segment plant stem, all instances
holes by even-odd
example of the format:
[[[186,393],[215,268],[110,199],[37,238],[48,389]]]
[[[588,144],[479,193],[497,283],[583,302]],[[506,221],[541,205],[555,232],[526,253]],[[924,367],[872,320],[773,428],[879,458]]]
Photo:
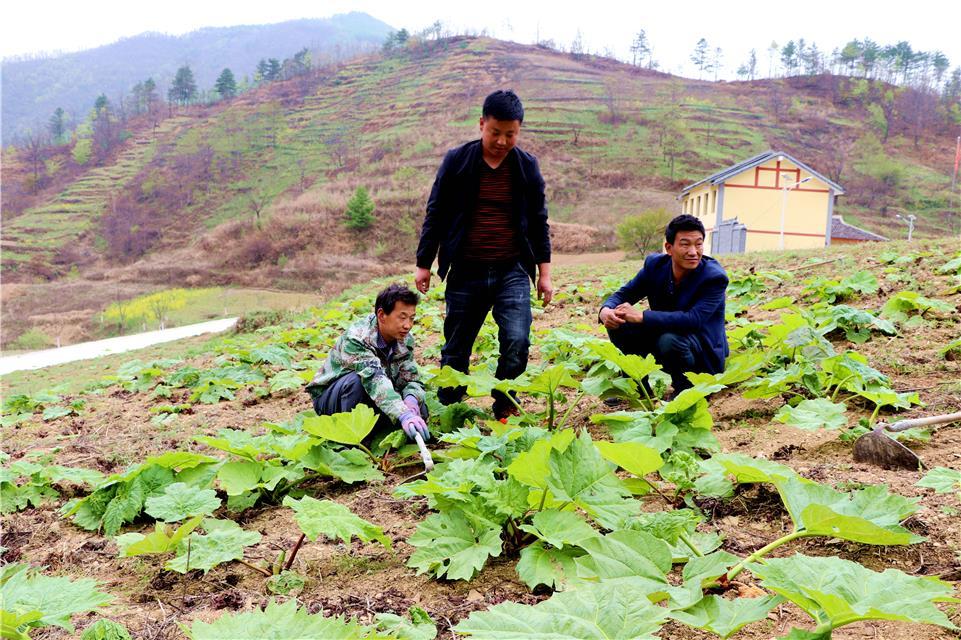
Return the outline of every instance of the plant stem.
[[[373,461],[379,465],[379,459],[372,453],[370,449],[369,449],[361,443],[357,443],[356,446],[366,453],[371,459]]]
[[[703,557],[704,555],[696,546],[687,534],[688,533],[681,531],[679,538],[697,557]]]
[[[671,506],[675,506],[675,502],[669,498],[652,482],[643,477],[638,478],[647,484],[647,485]]]
[[[876,404],[876,406],[870,418],[869,422],[869,426],[873,426],[875,423],[876,418],[882,405],[880,404]]]
[[[647,409],[650,411],[654,411],[654,404],[652,399],[649,394],[645,385],[642,379],[638,381],[638,385],[641,389],[645,397],[647,405]]]
[[[542,511],[546,500],[547,490],[545,487],[542,492],[542,497],[541,499],[538,507],[538,511]]]
[[[728,572],[727,579],[730,581],[743,570],[748,563],[755,561],[769,553],[774,549],[795,539],[809,535],[805,532],[796,530],[772,542],[753,553],[739,563]]]
[[[555,411],[555,401],[553,392],[551,391],[548,395],[548,430],[552,432],[554,427]]]
[[[830,401],[835,402],[837,395],[840,391],[842,387],[846,382],[852,378],[857,377],[853,374],[843,379],[840,383],[839,382],[833,394]],[[832,380],[833,382],[833,375]]]
[[[568,408],[557,427],[557,430],[561,430],[565,426],[570,415],[573,409],[578,405],[580,401],[586,393],[582,390],[574,400]]]
[[[268,571],[262,568],[252,564],[243,559],[239,559],[238,562],[260,573],[269,578],[272,575]]]
[[[291,553],[284,566],[284,570],[289,570],[291,567],[296,555],[304,540],[306,536],[303,532],[295,545],[292,550]]]

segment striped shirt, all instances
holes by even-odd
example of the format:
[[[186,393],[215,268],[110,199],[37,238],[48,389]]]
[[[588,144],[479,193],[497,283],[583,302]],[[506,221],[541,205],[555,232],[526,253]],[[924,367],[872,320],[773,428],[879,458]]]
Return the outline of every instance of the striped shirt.
[[[479,191],[473,220],[464,245],[463,257],[464,261],[494,262],[517,259],[520,255],[517,233],[512,222],[512,173],[510,159],[505,159],[496,169],[492,169],[486,162],[481,161]]]

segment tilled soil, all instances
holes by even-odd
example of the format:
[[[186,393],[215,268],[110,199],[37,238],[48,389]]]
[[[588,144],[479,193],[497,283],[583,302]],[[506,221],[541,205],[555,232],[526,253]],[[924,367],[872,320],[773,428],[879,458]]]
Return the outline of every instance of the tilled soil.
[[[387,474],[385,482],[354,486],[331,480],[308,485],[310,495],[340,502],[362,517],[382,527],[394,546],[389,551],[378,544],[307,542],[298,552],[293,569],[308,579],[297,598],[312,611],[353,616],[368,624],[379,611],[403,614],[413,605],[426,609],[437,623],[440,638],[454,638],[452,627],[471,613],[507,600],[533,604],[550,596],[545,590],[532,593],[515,575],[516,557],[495,557],[472,582],[450,582],[417,575],[404,564],[414,549],[405,542],[429,511],[424,501],[393,498],[393,489],[413,472],[410,468]],[[262,575],[237,562],[183,576],[162,569],[165,558],[118,558],[116,542],[95,532],[83,531],[58,515],[59,503],[3,516],[2,560],[42,566],[51,574],[96,578],[116,600],[107,610],[73,619],[80,631],[102,614],[125,624],[135,638],[183,638],[179,625],[265,605],[269,598]],[[895,567],[907,573],[961,581],[961,503],[957,494],[940,494],[914,486],[924,473],[916,471],[891,471],[852,461],[851,443],[839,440],[837,432],[796,430],[772,419],[784,400],[746,400],[735,390],[724,390],[710,398],[716,433],[724,450],[768,458],[787,464],[806,477],[844,490],[881,482],[900,495],[920,498],[920,509],[904,525],[927,541],[907,547],[878,547],[820,538],[801,539],[778,549],[774,555],[828,555],[855,561],[875,570]],[[157,400],[111,387],[103,395],[86,395],[87,405],[80,415],[45,423],[38,418],[3,431],[3,448],[14,460],[36,451],[48,452],[58,464],[116,472],[148,455],[176,449],[213,453],[193,439],[226,427],[257,429],[261,423],[286,421],[309,407],[304,393],[261,399],[241,393],[235,401],[196,406],[167,427],[151,424],[150,406],[183,402],[184,396]],[[957,411],[961,404],[961,362],[942,359],[936,351],[961,333],[958,314],[948,314],[894,338],[876,335],[865,344],[853,345],[833,335],[836,350],[852,348],[867,356],[872,365],[891,377],[895,390],[917,390],[924,404],[900,415],[881,414],[885,421]],[[790,530],[791,522],[775,490],[763,485],[740,488],[733,500],[700,502],[708,519],[700,528],[721,532],[727,551],[745,556]],[[640,263],[557,268],[554,286],[568,295],[535,317],[535,332],[581,324],[580,331],[597,331],[596,314],[610,273],[626,281]],[[244,528],[261,532],[263,539],[246,553],[248,562],[273,561],[283,549],[290,550],[301,535],[290,508],[259,506],[234,516]],[[901,285],[887,283],[873,257],[857,246],[829,252],[843,260],[799,270],[794,279],[767,293],[768,298],[790,294],[799,299],[804,279],[818,274],[839,279],[859,268],[875,271],[885,290],[877,298],[854,300],[853,305],[877,310]],[[925,640],[958,636],[936,627],[887,622],[849,624],[833,633],[836,639],[872,638]],[[910,444],[928,467],[961,468],[961,431],[956,425],[936,431],[928,444]],[[734,637],[757,640],[781,637],[794,626],[811,629],[810,619],[793,605],[783,604],[762,621],[747,627]],[[944,259],[922,259],[900,270],[917,281],[923,293],[959,305],[961,295],[942,295],[950,281],[931,272]],[[724,261],[729,270],[803,267],[813,254],[738,256]],[[590,414],[613,410],[595,399],[585,398],[573,413],[570,424],[603,438],[603,431],[589,421]],[[662,638],[692,639],[714,637],[671,622],[660,633]],[[731,592],[760,593],[747,571],[738,577]],[[34,633],[34,638],[66,638],[72,635],[50,626]],[[849,425],[870,414],[869,407],[848,406]],[[435,353],[439,336],[421,336],[422,348]],[[645,510],[665,508],[658,495],[645,496]],[[746,313],[749,319],[777,317],[754,307]],[[153,527],[146,521],[128,526],[124,531],[147,531]],[[960,626],[961,616],[956,606],[942,608]],[[200,357],[193,366],[210,364]],[[532,362],[540,360],[535,347]]]

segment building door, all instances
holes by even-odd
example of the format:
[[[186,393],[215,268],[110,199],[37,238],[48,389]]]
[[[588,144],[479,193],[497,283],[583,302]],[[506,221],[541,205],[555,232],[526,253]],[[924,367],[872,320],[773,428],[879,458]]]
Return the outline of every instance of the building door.
[[[738,222],[736,218],[734,218],[720,223],[713,232],[711,238],[711,255],[719,255],[735,253],[744,253],[746,244],[746,226]]]

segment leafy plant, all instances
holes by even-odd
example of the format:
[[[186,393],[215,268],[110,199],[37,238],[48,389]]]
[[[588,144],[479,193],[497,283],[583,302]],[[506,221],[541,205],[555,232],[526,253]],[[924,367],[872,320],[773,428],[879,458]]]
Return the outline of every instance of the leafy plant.
[[[665,621],[668,610],[651,604],[646,598],[638,598],[633,590],[622,584],[603,582],[598,584],[581,586],[575,590],[556,593],[548,600],[533,606],[526,606],[511,602],[504,602],[482,612],[475,612],[455,626],[454,631],[482,640],[521,637],[530,637],[534,634],[557,640],[592,638],[617,638],[652,639]]]
[[[80,485],[91,485],[100,482],[103,477],[99,472],[80,468],[73,468],[50,464],[50,456],[35,456],[36,462],[25,459],[18,460],[0,469],[0,513],[8,513],[24,509],[29,506],[38,507],[59,497],[59,493],[54,485],[65,483]]]
[[[762,564],[756,563],[747,566],[761,581],[761,585],[791,601],[813,618],[817,626],[811,637],[830,638],[832,631],[842,626],[864,620],[896,620],[937,625],[950,629],[957,629],[944,614],[933,605],[937,602],[961,602],[953,597],[953,590],[950,585],[934,578],[910,576],[898,570],[888,569],[880,574],[855,563],[834,557],[810,557],[797,554],[791,557],[769,559]]]
[[[113,597],[98,591],[98,582],[91,579],[70,580],[66,578],[46,576],[25,564],[9,564],[0,569],[0,603],[2,603],[4,631],[14,637],[19,633],[23,637],[29,637],[29,629],[52,625],[57,626],[71,633],[76,631],[70,619],[76,614],[91,611],[110,603]]]
[[[195,621],[190,627],[182,626],[183,631],[193,640],[282,640],[292,638],[365,638],[369,631],[352,619],[348,620],[341,616],[329,618],[319,614],[309,614],[307,607],[300,608],[296,600],[292,599],[282,604],[270,601],[264,610],[237,614],[225,614],[213,622]]]
[[[937,467],[932,469],[920,480],[915,485],[921,487],[934,489],[936,493],[940,494],[956,492],[961,492],[961,471],[942,467]]]
[[[109,476],[96,486],[91,494],[83,498],[66,503],[61,511],[65,517],[71,517],[76,525],[88,530],[102,529],[106,535],[115,535],[123,524],[134,521],[141,513],[148,499],[163,495],[167,486],[179,482],[203,486],[212,481],[217,460],[204,455],[186,452],[170,452],[157,456],[148,457],[143,463],[134,465],[124,472]]]
[[[102,618],[86,628],[81,636],[80,640],[131,640],[131,637],[127,629],[121,624]]]

